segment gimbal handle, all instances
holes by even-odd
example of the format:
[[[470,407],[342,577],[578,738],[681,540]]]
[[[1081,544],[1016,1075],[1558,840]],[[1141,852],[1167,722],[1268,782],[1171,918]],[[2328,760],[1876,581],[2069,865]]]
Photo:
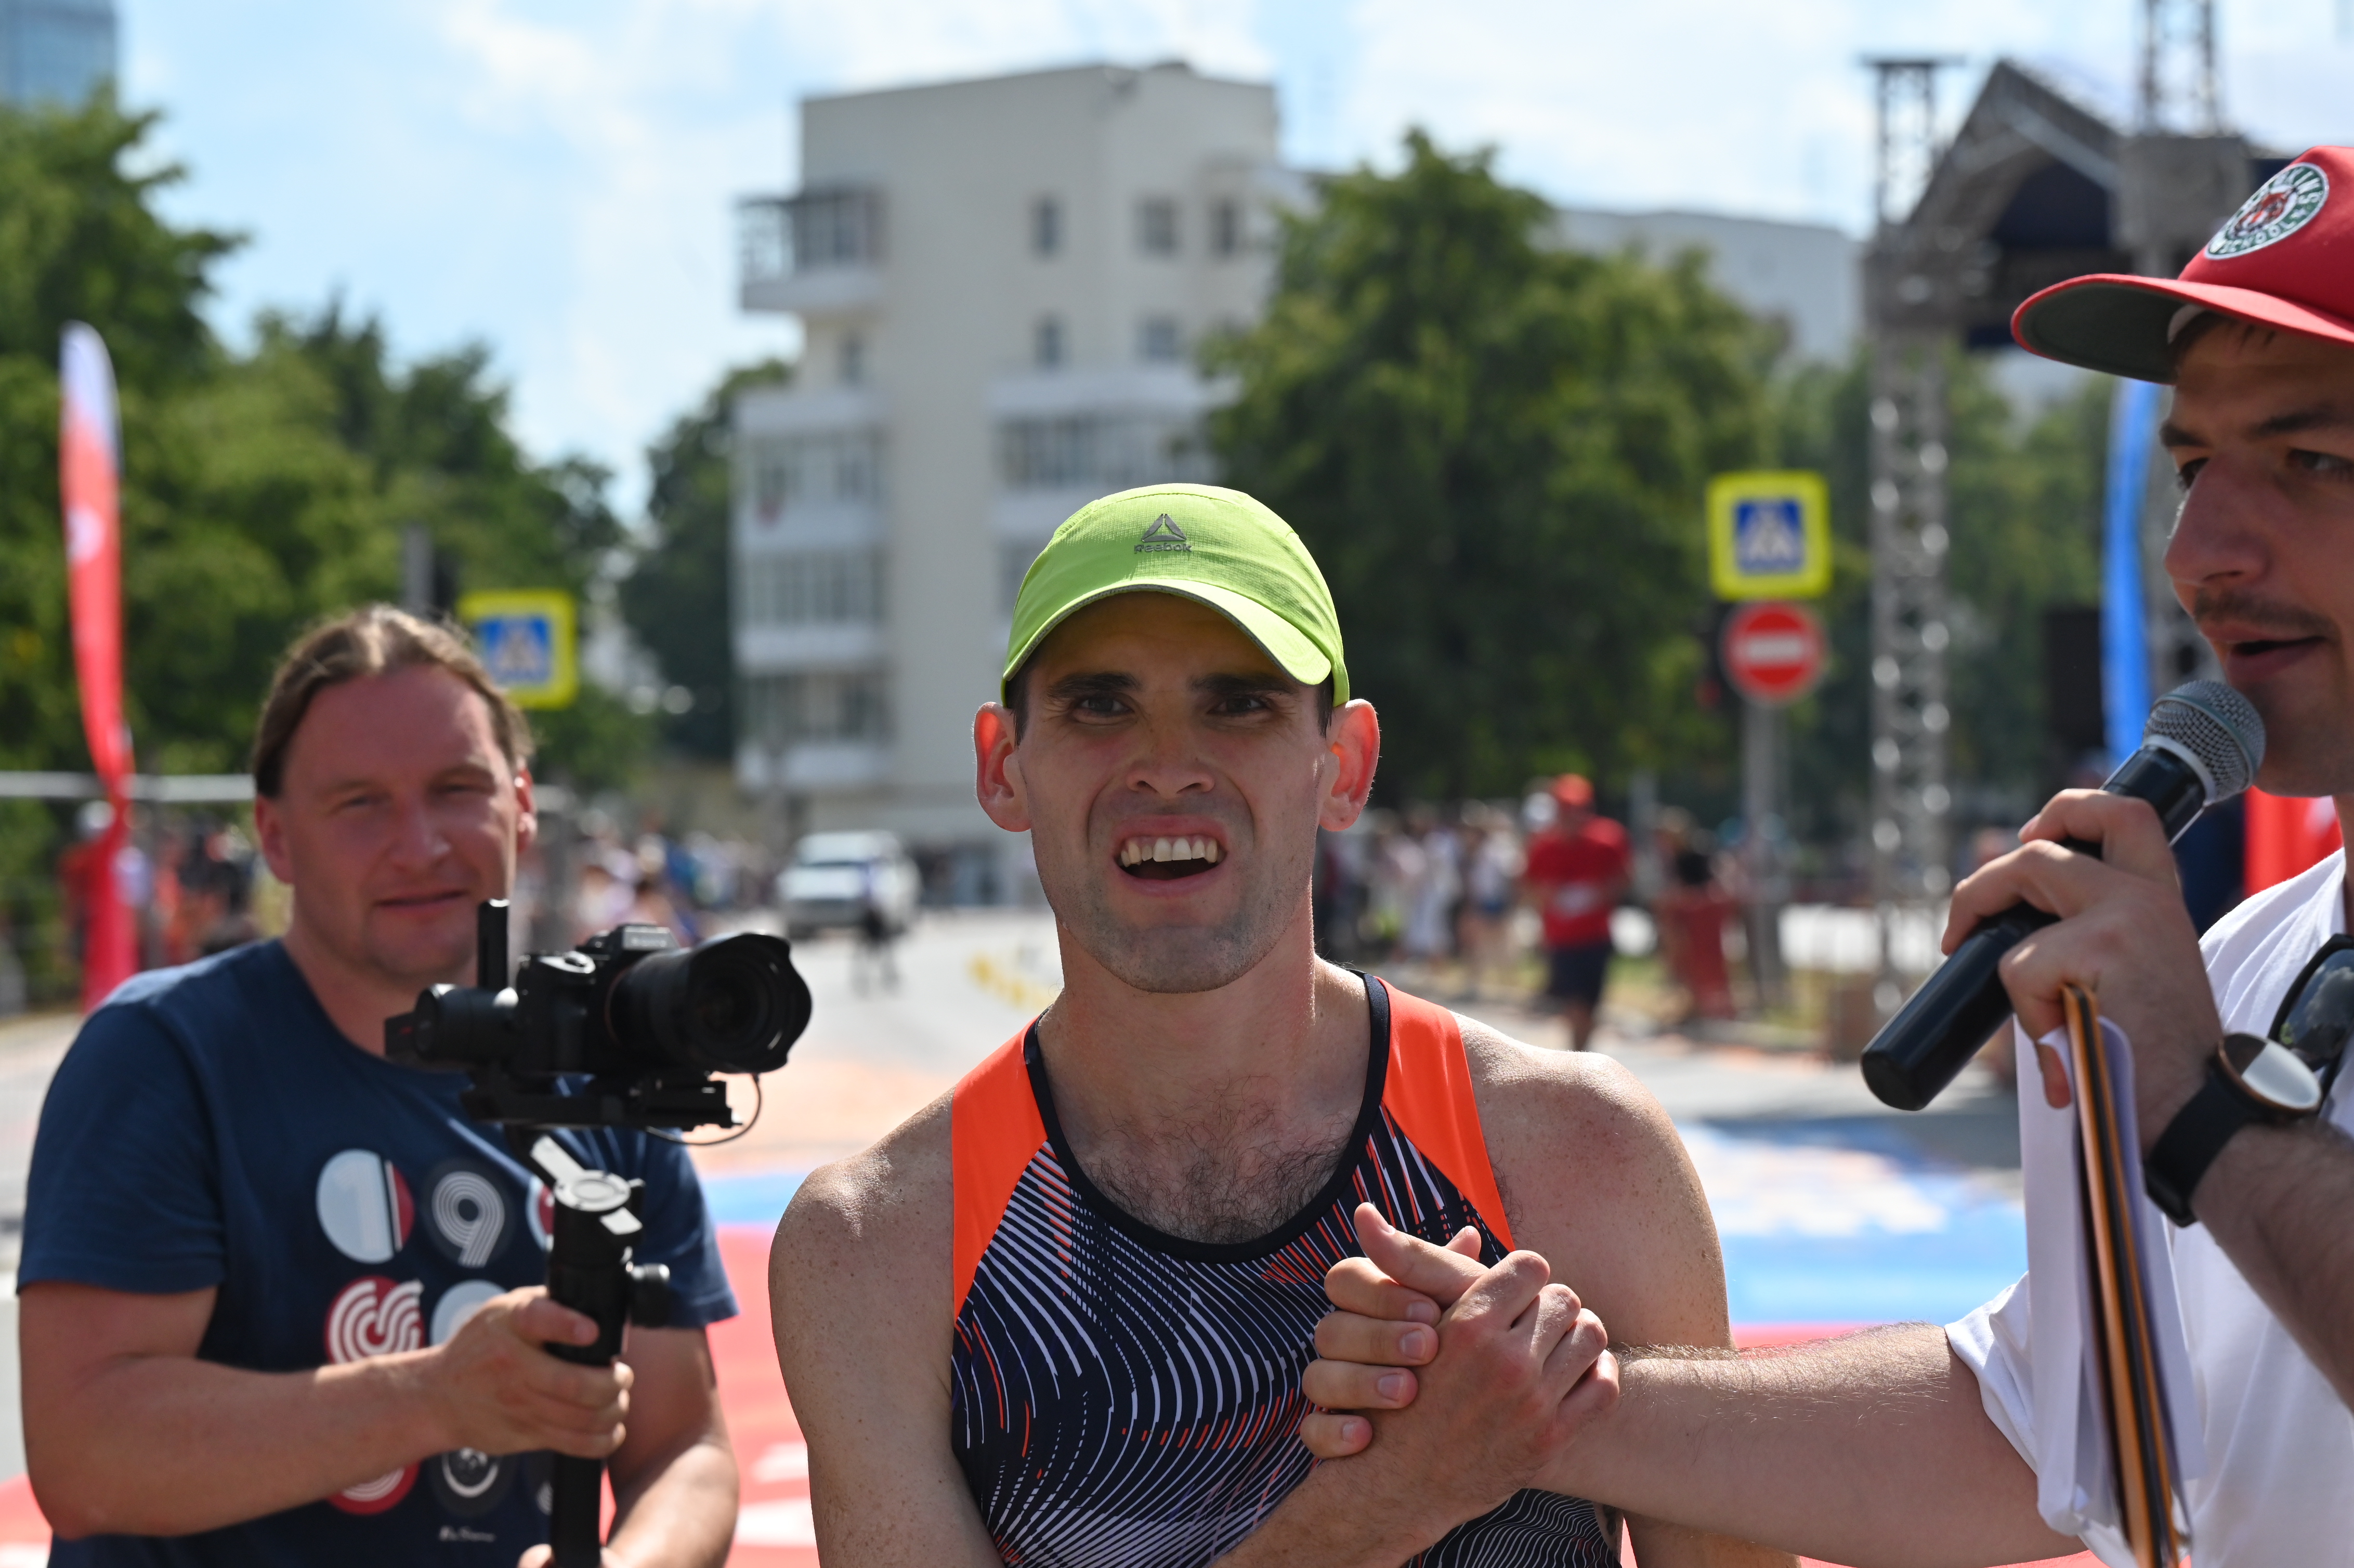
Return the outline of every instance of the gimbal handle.
[[[668,1268],[663,1265],[632,1266],[632,1249],[643,1228],[634,1209],[642,1184],[581,1166],[544,1133],[532,1145],[528,1157],[549,1179],[554,1209],[547,1280],[550,1298],[593,1319],[599,1333],[590,1345],[546,1345],[550,1354],[581,1365],[607,1365],[618,1356],[630,1321],[658,1327],[668,1316]],[[555,1568],[600,1568],[603,1461],[553,1455],[550,1531]]]

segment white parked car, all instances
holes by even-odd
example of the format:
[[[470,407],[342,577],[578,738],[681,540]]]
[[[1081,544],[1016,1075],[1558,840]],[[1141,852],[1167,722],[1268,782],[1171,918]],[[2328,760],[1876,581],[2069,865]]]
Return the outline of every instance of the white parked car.
[[[809,833],[797,843],[791,862],[778,878],[778,893],[789,935],[797,937],[825,928],[865,929],[873,936],[896,936],[905,931],[913,921],[920,886],[917,870],[896,834],[885,831]]]

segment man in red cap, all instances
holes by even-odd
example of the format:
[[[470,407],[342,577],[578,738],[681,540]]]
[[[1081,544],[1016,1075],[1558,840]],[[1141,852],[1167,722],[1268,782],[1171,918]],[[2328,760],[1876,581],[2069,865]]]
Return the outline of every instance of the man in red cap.
[[[1596,814],[1591,781],[1575,773],[1560,775],[1548,789],[1555,818],[1531,838],[1523,877],[1524,895],[1541,911],[1547,961],[1546,997],[1563,1011],[1572,1051],[1584,1051],[1592,1034],[1612,952],[1611,916],[1628,882],[1631,856],[1627,833],[1619,824]]]
[[[2197,1568],[2354,1563],[2354,1092],[2337,1083],[2354,1021],[2354,966],[2343,853],[2246,902],[2199,939],[2184,910],[2164,833],[2146,803],[2078,789],[2059,795],[2023,831],[2024,843],[1957,889],[1947,948],[1985,916],[2023,899],[2062,917],[2012,951],[2003,974],[2022,1026],[2038,1037],[2058,1025],[2062,986],[2090,990],[2132,1042],[2139,1135],[2152,1198],[2166,1212],[2199,1423],[2178,1436]],[[2174,281],[2104,274],[2069,281],[2029,299],[2013,320],[2019,341],[2045,356],[2177,387],[2163,435],[2185,496],[2164,561],[2177,594],[2268,730],[2259,783],[2276,794],[2334,798],[2342,825],[2354,828],[2354,147],[2311,150],[2267,181]],[[2031,1277],[1947,1329],[1896,1326],[1755,1360],[1638,1351],[1625,1360],[1622,1401],[1544,1481],[1596,1500],[1842,1562],[2005,1563],[2069,1549],[2062,1526],[2115,1565],[2135,1561],[2097,1499],[2072,1496],[2072,1464],[2030,1467],[2066,1423],[2075,1358],[2037,1355],[2047,1324],[2030,1322]],[[1328,1284],[1342,1312],[1324,1323],[1305,1393],[1335,1414],[1312,1417],[1303,1435],[1329,1459],[1372,1442],[1373,1425],[1345,1411],[1398,1409],[1415,1390],[1375,1381],[1385,1368],[1427,1361],[1435,1387],[1450,1354],[1406,1356],[1409,1308],[1426,1316],[1480,1273],[1463,1257],[1364,1226],[1367,1257],[1339,1266]],[[2061,848],[2070,839],[2100,843],[2099,858]],[[2245,1075],[2260,1052],[2281,1075]]]

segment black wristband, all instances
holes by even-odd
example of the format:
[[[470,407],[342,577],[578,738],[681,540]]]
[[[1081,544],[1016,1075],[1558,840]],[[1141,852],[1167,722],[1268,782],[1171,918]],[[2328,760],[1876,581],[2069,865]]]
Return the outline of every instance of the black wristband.
[[[2219,1062],[2211,1062],[2197,1094],[2178,1112],[2144,1160],[2145,1188],[2148,1195],[2179,1228],[2197,1224],[2190,1202],[2207,1170],[2232,1137],[2252,1123],[2273,1121],[2276,1117],[2241,1088]]]

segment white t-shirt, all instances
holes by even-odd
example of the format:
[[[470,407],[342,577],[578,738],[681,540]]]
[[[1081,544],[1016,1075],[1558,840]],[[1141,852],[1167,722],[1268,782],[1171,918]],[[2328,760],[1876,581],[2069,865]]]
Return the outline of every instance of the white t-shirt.
[[[2168,1228],[2207,1458],[2205,1476],[2186,1485],[2195,1568],[2354,1568],[2354,1416],[2202,1226]],[[2344,931],[2345,856],[2341,851],[2298,877],[2250,898],[2211,929],[2200,945],[2225,1029],[2264,1034],[2296,976],[2330,938]],[[2026,1281],[1947,1329],[1949,1343],[1977,1374],[1988,1415],[2024,1457],[2033,1453],[2029,1288]],[[2341,1074],[2324,1112],[2341,1128],[2354,1133],[2354,1073]]]

